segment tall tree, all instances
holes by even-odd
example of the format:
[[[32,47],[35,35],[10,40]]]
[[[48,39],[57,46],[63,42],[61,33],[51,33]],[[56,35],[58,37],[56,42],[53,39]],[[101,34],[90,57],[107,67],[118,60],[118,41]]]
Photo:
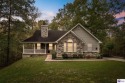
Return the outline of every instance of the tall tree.
[[[23,30],[21,31],[26,31],[26,29],[28,29],[33,26],[31,24],[32,20],[31,22],[32,18],[34,22],[34,19],[38,16],[35,6],[34,7],[35,0],[0,0],[0,34],[3,34],[0,36],[4,36],[6,37],[7,35],[7,64],[9,63],[10,51],[12,51],[12,47],[10,50],[10,47],[12,43],[12,41],[14,42],[13,38],[17,36],[14,35],[17,35],[18,32],[15,31]],[[17,40],[16,38],[15,42]],[[2,49],[1,47],[0,50]],[[1,39],[0,41],[2,41]],[[18,25],[20,26],[17,26]]]
[[[100,40],[106,39],[104,38],[107,34],[106,30],[111,29],[115,26],[112,26],[117,24],[117,21],[116,21],[114,16],[115,14],[121,12],[124,8],[125,10],[125,6],[123,6],[125,3],[125,2],[121,2],[117,0],[87,0],[76,0],[72,3],[69,3],[64,6],[64,8],[60,9],[59,8],[59,12],[53,20],[51,24],[50,23],[50,27],[52,26],[56,26],[57,29],[57,26],[65,30],[69,30],[70,28],[78,23],[80,23],[87,28],[95,35],[100,39],[102,39]]]

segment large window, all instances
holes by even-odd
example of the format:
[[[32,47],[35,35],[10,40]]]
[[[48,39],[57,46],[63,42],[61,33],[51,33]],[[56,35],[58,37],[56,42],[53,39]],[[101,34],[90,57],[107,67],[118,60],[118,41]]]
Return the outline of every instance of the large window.
[[[72,39],[68,39],[68,41],[64,43],[64,52],[76,52],[77,45],[76,47],[76,45],[78,44],[74,43]]]

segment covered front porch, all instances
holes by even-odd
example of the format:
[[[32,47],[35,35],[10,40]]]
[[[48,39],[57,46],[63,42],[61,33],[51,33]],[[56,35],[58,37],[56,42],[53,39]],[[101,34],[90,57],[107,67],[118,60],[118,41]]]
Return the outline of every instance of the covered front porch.
[[[24,43],[23,46],[23,54],[45,54],[50,53],[51,50],[56,50],[56,46],[58,46],[54,43]]]

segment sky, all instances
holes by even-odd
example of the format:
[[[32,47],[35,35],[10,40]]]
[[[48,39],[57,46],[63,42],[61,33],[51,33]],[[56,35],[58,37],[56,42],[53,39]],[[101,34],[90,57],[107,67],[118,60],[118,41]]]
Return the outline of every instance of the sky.
[[[124,19],[125,15],[125,11],[124,11],[120,13],[115,15],[116,19],[119,19],[118,24],[118,25],[123,23],[124,21],[125,23]]]
[[[49,20],[50,23],[51,21],[54,17],[55,15],[56,17],[56,13],[58,13],[58,11],[61,7],[62,9],[64,5],[68,3],[71,3],[75,0],[36,0],[35,5],[37,8],[38,6],[39,12],[43,13],[41,15],[37,20],[37,21],[40,20]],[[125,12],[121,12],[120,14],[116,14],[115,16],[117,19],[122,18],[122,19],[119,20],[118,24],[120,24],[124,22],[124,19],[122,17],[125,17]]]
[[[49,20],[50,23],[51,21],[54,17],[55,15],[56,17],[56,14],[61,7],[62,9],[64,5],[68,3],[71,3],[75,0],[36,0],[35,4],[36,8],[37,6],[39,10],[42,14],[41,15],[37,20],[47,20],[45,19]]]

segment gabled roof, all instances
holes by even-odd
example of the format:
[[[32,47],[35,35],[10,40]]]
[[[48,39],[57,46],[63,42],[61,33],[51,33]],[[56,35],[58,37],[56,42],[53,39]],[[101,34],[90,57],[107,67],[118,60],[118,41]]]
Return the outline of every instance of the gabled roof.
[[[34,34],[32,34],[34,35],[29,38],[21,42],[27,43],[25,42],[54,42],[67,32],[67,31],[51,30],[49,30],[48,33],[48,37],[45,38],[41,37],[41,31],[40,30],[36,30]]]
[[[67,35],[69,33],[78,26],[80,26],[89,34],[100,43],[103,43],[91,33],[79,23],[71,29],[61,37],[55,42],[57,42]],[[84,41],[83,40],[83,42],[84,42]]]

